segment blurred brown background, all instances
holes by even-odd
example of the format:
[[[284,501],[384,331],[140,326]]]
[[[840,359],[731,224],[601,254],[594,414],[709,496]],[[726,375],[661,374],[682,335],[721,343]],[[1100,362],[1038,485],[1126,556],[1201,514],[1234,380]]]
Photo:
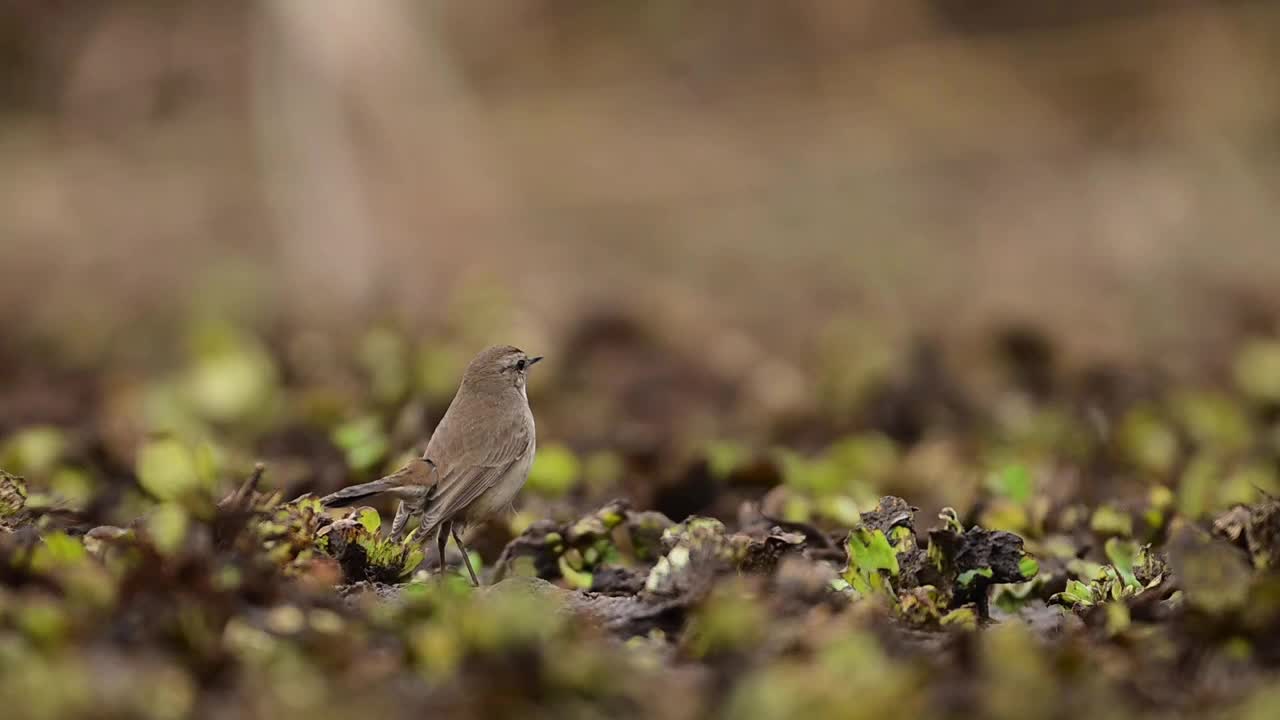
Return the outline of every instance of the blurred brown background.
[[[498,293],[514,306],[511,338],[549,347],[586,313],[613,307],[650,320],[658,333],[694,349],[740,347],[801,359],[847,328],[891,341],[923,331],[955,338],[1014,319],[1043,326],[1073,352],[1096,356],[1154,355],[1175,365],[1234,334],[1274,306],[1280,267],[1276,231],[1280,197],[1280,4],[1270,2],[831,0],[388,2],[314,0],[232,3],[8,0],[0,9],[0,304],[6,342],[52,336],[91,357],[120,348],[134,330],[178,323],[193,306],[220,304],[254,320],[335,329],[387,317],[429,329],[476,293]]]

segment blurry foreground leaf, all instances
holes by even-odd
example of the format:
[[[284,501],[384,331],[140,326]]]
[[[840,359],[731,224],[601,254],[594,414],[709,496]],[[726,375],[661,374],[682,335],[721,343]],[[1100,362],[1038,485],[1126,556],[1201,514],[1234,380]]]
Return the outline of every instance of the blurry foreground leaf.
[[[47,533],[32,557],[32,567],[45,573],[57,568],[73,565],[87,557],[87,552],[83,544],[79,539],[73,538],[62,532]]]
[[[1169,562],[1178,578],[1188,605],[1210,614],[1218,614],[1241,608],[1248,595],[1252,575],[1251,568],[1241,551],[1221,540],[1190,527],[1183,527],[1169,542]]]
[[[187,515],[181,506],[171,503],[162,503],[146,518],[145,525],[148,534],[159,551],[166,554],[172,554],[181,548],[184,543],[189,524]]]
[[[744,588],[734,583],[720,587],[699,610],[692,623],[685,640],[690,653],[696,658],[705,658],[711,655],[737,651],[745,651],[755,646],[763,637],[769,623],[769,618],[763,607],[754,599],[747,595]]]

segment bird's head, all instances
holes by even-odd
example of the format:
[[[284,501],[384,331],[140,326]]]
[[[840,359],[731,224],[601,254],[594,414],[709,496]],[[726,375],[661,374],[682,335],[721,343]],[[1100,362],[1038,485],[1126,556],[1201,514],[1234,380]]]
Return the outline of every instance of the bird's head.
[[[530,356],[518,348],[507,345],[489,347],[477,355],[471,362],[464,373],[463,386],[491,388],[500,388],[513,387],[523,393],[526,385],[527,375],[531,367],[543,359],[541,356]]]

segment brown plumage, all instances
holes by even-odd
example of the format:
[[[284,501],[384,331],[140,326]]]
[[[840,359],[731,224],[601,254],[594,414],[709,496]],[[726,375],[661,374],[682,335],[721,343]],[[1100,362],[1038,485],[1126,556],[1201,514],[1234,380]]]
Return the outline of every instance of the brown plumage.
[[[456,395],[434,432],[423,457],[379,480],[339,490],[321,500],[327,506],[344,506],[375,495],[389,494],[402,500],[392,530],[394,536],[401,534],[410,514],[421,513],[422,538],[437,532],[443,570],[443,550],[451,534],[461,550],[474,583],[479,584],[458,534],[460,526],[478,523],[507,510],[527,478],[536,448],[535,426],[525,390],[528,369],[542,358],[531,358],[513,346],[495,346],[484,350],[469,363]]]

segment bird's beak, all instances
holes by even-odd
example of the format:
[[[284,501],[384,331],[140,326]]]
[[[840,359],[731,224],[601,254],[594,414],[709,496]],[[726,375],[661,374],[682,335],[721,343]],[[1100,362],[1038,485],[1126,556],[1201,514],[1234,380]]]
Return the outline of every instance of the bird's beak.
[[[543,360],[543,356],[535,356],[537,357],[528,358],[526,368],[529,368],[536,364],[542,360]]]

